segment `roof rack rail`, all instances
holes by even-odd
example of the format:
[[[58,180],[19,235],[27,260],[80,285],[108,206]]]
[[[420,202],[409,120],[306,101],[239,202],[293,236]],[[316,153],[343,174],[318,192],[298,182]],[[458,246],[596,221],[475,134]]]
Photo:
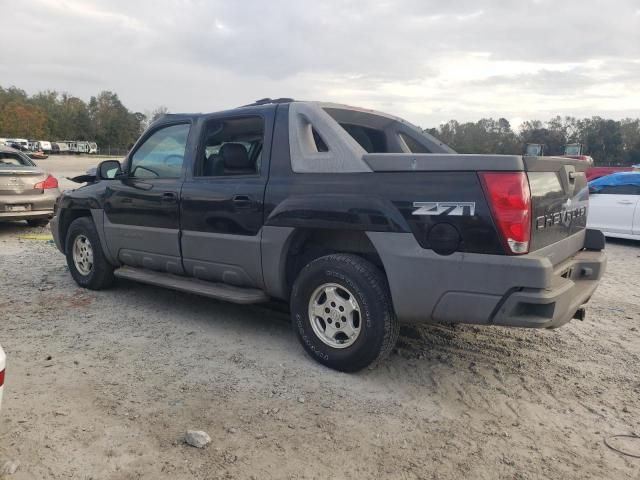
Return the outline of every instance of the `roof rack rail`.
[[[274,99],[268,98],[264,98],[262,99],[256,100],[255,102],[250,104],[244,105],[241,106],[243,107],[256,106],[270,104],[290,103],[296,100],[289,98],[280,98]]]

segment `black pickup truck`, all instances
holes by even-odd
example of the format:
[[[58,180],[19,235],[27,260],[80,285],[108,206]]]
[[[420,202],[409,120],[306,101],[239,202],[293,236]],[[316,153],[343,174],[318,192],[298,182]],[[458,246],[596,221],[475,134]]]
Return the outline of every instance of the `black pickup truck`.
[[[94,174],[78,179],[88,184],[60,196],[51,226],[58,249],[66,255],[70,272],[79,286],[102,290],[119,277],[238,303],[256,303],[278,298],[289,303],[294,331],[308,353],[322,364],[344,371],[356,371],[384,357],[394,346],[401,322],[450,322],[526,327],[556,327],[585,314],[583,306],[594,292],[605,269],[604,238],[600,232],[586,229],[588,190],[585,175],[586,162],[566,158],[507,155],[462,155],[405,121],[383,113],[336,104],[269,99],[220,113],[167,115],[148,128],[122,163],[105,160]]]

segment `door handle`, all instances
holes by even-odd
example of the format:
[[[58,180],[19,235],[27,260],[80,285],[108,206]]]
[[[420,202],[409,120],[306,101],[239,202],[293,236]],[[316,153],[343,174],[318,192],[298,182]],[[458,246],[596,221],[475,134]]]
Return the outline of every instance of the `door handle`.
[[[251,198],[247,195],[240,194],[238,195],[234,195],[232,199],[234,204],[238,207],[243,207],[245,208],[250,206],[251,204]]]
[[[634,202],[626,200],[622,200],[617,202],[619,204],[626,205],[630,205],[634,203]]]
[[[166,192],[162,194],[162,202],[167,203],[175,203],[177,200],[177,196],[175,193],[171,192]]]

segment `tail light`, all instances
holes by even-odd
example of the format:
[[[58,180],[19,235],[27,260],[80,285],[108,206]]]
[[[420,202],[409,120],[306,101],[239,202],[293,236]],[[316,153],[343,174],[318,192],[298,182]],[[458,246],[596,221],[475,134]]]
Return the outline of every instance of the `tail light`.
[[[52,175],[48,175],[46,179],[43,181],[36,183],[33,188],[36,189],[42,190],[49,189],[58,188],[58,180],[54,177]]]
[[[1,388],[4,384],[5,376],[5,372],[4,368],[1,372],[0,370],[0,386]]]
[[[527,177],[525,172],[480,172],[480,177],[484,187],[494,220],[505,245],[508,254],[528,254],[531,235],[531,196]]]

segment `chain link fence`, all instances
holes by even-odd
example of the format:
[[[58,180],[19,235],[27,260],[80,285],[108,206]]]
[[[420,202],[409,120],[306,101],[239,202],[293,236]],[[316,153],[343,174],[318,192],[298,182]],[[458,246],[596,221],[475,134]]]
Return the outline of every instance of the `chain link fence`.
[[[98,155],[103,156],[116,156],[125,157],[128,152],[128,148],[117,147],[113,147],[109,145],[105,146],[100,146],[99,144],[98,149]]]

